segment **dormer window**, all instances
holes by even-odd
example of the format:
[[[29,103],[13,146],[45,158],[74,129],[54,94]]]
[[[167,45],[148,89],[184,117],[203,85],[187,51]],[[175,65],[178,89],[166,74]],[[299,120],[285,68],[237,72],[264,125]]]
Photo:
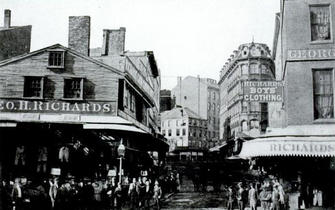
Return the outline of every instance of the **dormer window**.
[[[50,68],[64,68],[64,63],[65,51],[63,50],[51,50],[53,51],[49,51],[48,66]]]

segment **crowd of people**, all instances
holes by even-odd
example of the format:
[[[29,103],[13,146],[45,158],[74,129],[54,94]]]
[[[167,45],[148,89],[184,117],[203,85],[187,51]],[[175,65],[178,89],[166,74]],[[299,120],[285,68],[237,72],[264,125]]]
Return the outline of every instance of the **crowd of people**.
[[[236,187],[230,186],[228,187],[227,196],[227,210],[233,210],[235,205],[240,210],[244,210],[247,206],[251,210],[257,210],[257,206],[259,206],[264,210],[285,210],[289,209],[288,198],[288,194],[286,194],[281,184],[276,180],[271,181],[267,181],[262,184],[258,183],[251,183],[244,186],[242,182],[238,183]]]
[[[55,177],[39,182],[33,182],[24,177],[17,178],[13,181],[7,182],[3,181],[2,186],[2,201],[5,209],[26,210],[115,210],[119,210],[123,207],[134,210],[142,209],[145,210],[150,208],[160,210],[160,202],[163,192],[158,180],[153,181],[146,177],[133,178],[131,182],[128,177],[123,178],[121,184],[115,177],[105,180],[93,180],[86,178],[82,180],[76,180],[70,176],[60,181],[59,177]]]

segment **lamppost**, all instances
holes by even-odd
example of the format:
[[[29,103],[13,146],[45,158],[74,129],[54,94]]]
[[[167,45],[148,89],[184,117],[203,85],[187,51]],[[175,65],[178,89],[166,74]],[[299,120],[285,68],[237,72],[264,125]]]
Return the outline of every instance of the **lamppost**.
[[[122,159],[125,155],[125,146],[123,145],[122,138],[121,140],[117,150],[120,161],[119,174],[119,182],[121,185],[122,171]]]

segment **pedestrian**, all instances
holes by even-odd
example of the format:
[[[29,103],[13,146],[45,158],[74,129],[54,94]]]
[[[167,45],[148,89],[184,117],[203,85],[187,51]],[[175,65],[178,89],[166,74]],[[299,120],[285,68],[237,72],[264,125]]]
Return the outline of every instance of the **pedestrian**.
[[[261,192],[259,196],[259,198],[261,202],[261,206],[263,210],[269,210],[271,205],[271,199],[272,195],[271,190],[269,186],[266,186],[264,185]]]
[[[248,193],[248,197],[250,206],[250,210],[257,210],[256,206],[257,202],[257,196],[256,191],[254,187],[254,184],[252,183],[250,183],[250,188]]]
[[[162,193],[161,186],[160,188],[159,183],[156,179],[155,184],[153,191],[154,196],[153,194],[153,196],[155,205],[157,209],[158,210],[160,210],[160,200]]]
[[[144,199],[143,203],[144,209],[148,209],[146,210],[150,209],[150,205],[151,195],[152,197],[151,193],[150,184],[149,180],[146,180],[145,183]]]
[[[279,210],[280,194],[278,188],[278,184],[275,184],[272,192],[272,210]]]
[[[136,189],[137,181],[136,183],[136,178],[133,178],[132,181],[133,182],[129,184],[128,195],[128,196],[130,199],[131,206],[131,210],[136,210],[138,206],[138,193]]]
[[[120,181],[117,185],[117,188],[116,186],[114,194],[116,206],[116,210],[121,210],[122,202],[122,189]]]
[[[239,210],[244,210],[245,200],[245,191],[243,187],[241,182],[239,183],[238,184],[238,189],[236,193],[236,197],[238,205]]]
[[[229,186],[227,194],[227,210],[233,210],[233,204],[235,196],[231,186]]]
[[[145,188],[145,184],[143,182],[141,177],[138,177],[137,185],[136,186],[136,190],[138,194],[138,207],[141,208],[142,206],[143,197]]]

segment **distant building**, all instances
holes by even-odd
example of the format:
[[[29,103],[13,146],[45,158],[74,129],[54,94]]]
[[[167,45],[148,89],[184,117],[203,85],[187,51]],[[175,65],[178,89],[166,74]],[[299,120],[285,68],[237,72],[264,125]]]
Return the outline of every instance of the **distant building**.
[[[162,133],[168,141],[169,145],[169,151],[174,153],[178,155],[180,160],[197,160],[202,159],[205,151],[207,151],[206,135],[207,129],[207,120],[203,118],[188,108],[184,107],[176,106],[173,110],[167,111],[161,113],[161,131]]]
[[[180,76],[177,84],[171,91],[171,96],[175,101],[176,104],[181,106],[186,107],[196,113],[203,118],[207,120],[207,132],[206,137],[208,141],[216,140],[219,139],[219,122],[220,104],[219,86],[216,80],[208,78],[204,78],[188,76],[182,80]]]
[[[223,67],[220,73],[220,79],[219,83],[220,87],[220,103],[221,107],[220,112],[220,138],[229,139],[239,136],[247,135],[248,136],[258,136],[262,133],[264,133],[268,125],[268,104],[263,102],[253,102],[245,101],[243,97],[243,81],[271,81],[275,80],[275,67],[271,57],[269,47],[265,44],[253,43],[243,44],[239,46],[238,50],[235,50]]]
[[[32,26],[11,26],[11,11],[9,10],[5,10],[4,13],[4,26],[0,28],[0,61],[4,60],[20,55],[31,52],[30,51],[31,37],[31,32]]]
[[[160,91],[160,112],[161,112],[173,109],[175,105],[175,101],[174,100],[171,96],[171,92],[172,91],[168,90],[165,89]]]

